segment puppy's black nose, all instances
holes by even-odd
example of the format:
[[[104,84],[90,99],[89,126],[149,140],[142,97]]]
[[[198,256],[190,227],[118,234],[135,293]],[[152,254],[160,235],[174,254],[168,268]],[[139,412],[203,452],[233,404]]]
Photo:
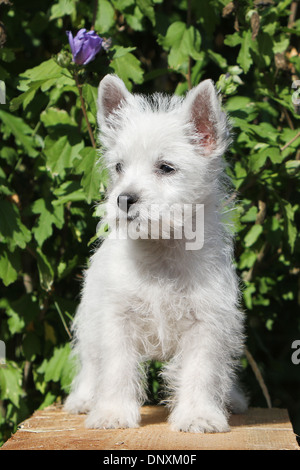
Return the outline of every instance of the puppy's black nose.
[[[138,201],[138,197],[136,194],[126,193],[122,193],[118,196],[117,201],[118,205],[122,211],[128,212],[129,209],[131,205],[132,205]]]

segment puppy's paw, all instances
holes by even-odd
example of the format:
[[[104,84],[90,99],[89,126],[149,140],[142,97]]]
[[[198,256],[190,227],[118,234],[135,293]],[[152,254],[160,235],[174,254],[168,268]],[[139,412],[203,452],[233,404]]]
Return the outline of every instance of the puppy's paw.
[[[218,410],[209,412],[206,410],[202,413],[198,411],[193,414],[189,413],[176,412],[176,410],[174,410],[169,419],[170,424],[173,431],[179,431],[195,433],[206,433],[229,432],[230,430],[226,416]]]
[[[91,410],[86,419],[85,424],[87,428],[109,429],[122,428],[138,428],[139,426],[140,416],[138,410],[124,410],[124,408],[99,407],[96,409]]]
[[[68,412],[68,413],[75,414],[87,413],[90,409],[90,401],[81,397],[77,396],[75,393],[69,395],[64,404],[64,410]]]

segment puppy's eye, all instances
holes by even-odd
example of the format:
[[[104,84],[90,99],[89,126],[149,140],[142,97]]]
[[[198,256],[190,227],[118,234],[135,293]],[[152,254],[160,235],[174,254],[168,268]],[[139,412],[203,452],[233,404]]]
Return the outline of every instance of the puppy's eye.
[[[122,163],[117,163],[115,167],[115,169],[117,173],[121,173],[123,171],[123,167]]]
[[[170,165],[166,163],[162,163],[161,165],[160,163],[158,170],[159,168],[159,173],[164,174],[168,174],[173,173],[175,172],[175,168],[174,168]]]

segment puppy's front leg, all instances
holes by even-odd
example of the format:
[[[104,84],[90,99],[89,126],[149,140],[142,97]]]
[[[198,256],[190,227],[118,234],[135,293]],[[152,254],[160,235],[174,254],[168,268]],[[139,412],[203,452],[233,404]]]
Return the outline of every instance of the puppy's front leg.
[[[173,430],[192,432],[225,432],[229,430],[226,412],[226,401],[231,382],[231,368],[230,359],[224,347],[220,333],[210,330],[207,326],[199,322],[183,335],[180,345],[180,351],[166,368],[165,374],[170,386],[174,390],[173,407],[169,420]]]
[[[90,428],[117,428],[138,427],[140,419],[140,408],[143,397],[143,391],[140,378],[139,369],[139,357],[130,335],[130,329],[129,322],[119,318],[115,314],[108,316],[101,326],[101,332],[98,343],[99,362],[99,366],[95,398],[92,407],[86,420],[86,426]]]

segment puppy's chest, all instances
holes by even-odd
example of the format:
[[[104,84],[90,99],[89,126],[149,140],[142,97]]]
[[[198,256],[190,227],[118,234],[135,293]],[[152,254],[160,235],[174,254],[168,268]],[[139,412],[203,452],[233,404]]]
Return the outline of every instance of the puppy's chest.
[[[190,296],[188,294],[181,292],[176,292],[176,289],[161,286],[155,287],[151,286],[148,288],[142,289],[136,297],[135,301],[141,317],[146,318],[160,318],[170,322],[184,320],[192,317],[192,304]]]
[[[195,316],[191,298],[185,293],[176,291],[174,287],[158,285],[151,285],[140,290],[139,295],[135,296],[132,303],[133,322],[136,326],[138,334],[147,350],[155,349],[154,357],[159,350],[159,356],[164,357],[172,352],[179,339],[195,320]]]

